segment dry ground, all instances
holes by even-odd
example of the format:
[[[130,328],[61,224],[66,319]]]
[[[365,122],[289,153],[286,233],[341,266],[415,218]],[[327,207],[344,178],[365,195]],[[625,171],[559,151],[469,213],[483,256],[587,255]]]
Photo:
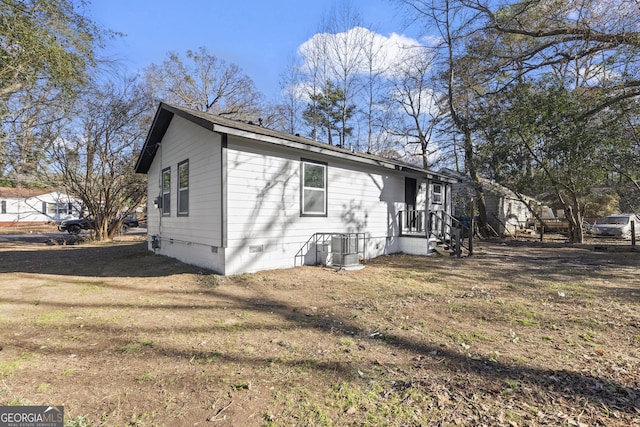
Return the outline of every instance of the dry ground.
[[[77,246],[47,246],[37,239],[14,241],[0,238],[0,405],[64,405],[67,426],[362,426],[411,426],[640,426],[640,253],[620,250],[594,251],[593,245],[574,246],[525,242],[482,242],[470,258],[392,256],[377,258],[360,271],[335,271],[317,266],[223,278],[145,251],[145,244],[133,238],[111,243],[87,243]]]

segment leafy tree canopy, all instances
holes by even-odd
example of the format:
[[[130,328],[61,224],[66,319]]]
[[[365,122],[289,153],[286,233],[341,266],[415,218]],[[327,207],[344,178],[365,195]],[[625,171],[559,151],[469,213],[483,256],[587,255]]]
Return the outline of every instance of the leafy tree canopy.
[[[95,46],[101,43],[103,34],[93,22],[83,15],[82,7],[86,4],[82,1],[66,0],[0,0],[0,98],[3,98],[29,85],[44,81],[52,85],[72,92],[77,87],[77,83],[85,81],[87,69],[95,63]]]
[[[343,121],[343,114],[347,121],[352,117],[356,106],[350,105],[344,110],[342,106],[346,99],[344,91],[332,82],[328,81],[325,83],[323,91],[315,94],[310,94],[310,102],[303,113],[303,119],[313,127],[319,127],[322,133],[328,137],[327,142],[333,145],[333,135],[336,131],[341,137],[348,136],[352,133],[353,129],[348,126],[342,127]],[[344,140],[340,140],[339,144],[343,144]],[[318,135],[312,135],[314,138]]]

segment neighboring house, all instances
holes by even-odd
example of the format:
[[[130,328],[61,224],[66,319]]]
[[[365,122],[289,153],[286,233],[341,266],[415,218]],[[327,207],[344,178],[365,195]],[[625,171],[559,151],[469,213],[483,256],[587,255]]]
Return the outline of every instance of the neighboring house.
[[[510,189],[488,179],[480,177],[480,182],[483,187],[488,224],[500,235],[515,235],[519,230],[528,226],[534,217],[532,209],[539,211],[542,207],[538,201],[533,198],[517,194]],[[467,203],[476,197],[470,177],[461,173],[448,169],[444,169],[439,172],[458,180],[453,186],[453,208],[455,216],[468,216],[466,208]],[[546,209],[541,217],[549,218]]]
[[[342,265],[351,262],[397,252],[424,254],[429,253],[425,230],[429,212],[436,212],[444,217],[451,213],[451,178],[403,163],[349,150],[250,124],[162,103],[158,109],[136,165],[136,172],[148,174],[148,209],[147,220],[149,250],[227,275],[322,262]]]
[[[40,189],[33,189],[0,187],[0,225],[5,226],[45,224],[53,222],[57,222],[72,217],[77,216],[80,206],[80,202],[68,195],[60,192]]]

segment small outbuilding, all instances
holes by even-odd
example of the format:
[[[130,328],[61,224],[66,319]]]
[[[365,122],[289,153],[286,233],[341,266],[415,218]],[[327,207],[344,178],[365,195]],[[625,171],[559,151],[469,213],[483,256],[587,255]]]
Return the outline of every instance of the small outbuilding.
[[[136,165],[136,172],[148,174],[148,201],[147,224],[149,250],[226,275],[320,263],[345,267],[380,255],[400,252],[416,254],[430,254],[429,236],[451,216],[451,185],[455,179],[405,163],[326,144],[295,135],[274,131],[261,126],[162,103],[158,109]]]

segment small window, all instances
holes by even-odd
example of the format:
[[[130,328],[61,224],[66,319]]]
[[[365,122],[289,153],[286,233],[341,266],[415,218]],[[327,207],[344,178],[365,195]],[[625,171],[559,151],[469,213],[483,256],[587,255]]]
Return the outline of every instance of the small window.
[[[7,213],[7,207],[6,200],[5,202],[4,200],[0,202],[0,207],[2,215]]]
[[[433,186],[433,203],[436,204],[442,204],[443,202],[443,185],[434,183]]]
[[[170,168],[166,168],[168,169],[163,170],[162,175],[162,207],[161,205],[163,215],[170,215],[170,197],[171,179],[171,175]]]
[[[327,165],[320,163],[314,163],[303,161],[301,165],[301,214],[304,216],[327,216]]]
[[[178,174],[179,178],[178,187],[178,215],[188,215],[189,209],[189,164],[188,160],[183,162],[178,165]]]
[[[42,206],[41,210],[42,214],[47,214],[47,202],[42,202]]]

